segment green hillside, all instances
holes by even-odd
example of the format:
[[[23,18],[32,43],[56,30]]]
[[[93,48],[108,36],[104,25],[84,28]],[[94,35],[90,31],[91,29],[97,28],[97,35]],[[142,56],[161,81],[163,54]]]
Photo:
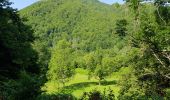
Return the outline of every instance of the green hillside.
[[[46,1],[46,0],[37,3],[21,11],[21,15],[24,17],[28,18],[29,21],[27,23],[32,26],[35,31],[34,35],[38,38],[35,43],[35,47],[38,51],[42,53],[40,59],[41,61],[41,57],[44,63],[45,58],[47,61],[49,56],[46,55],[52,55],[50,54],[45,54],[57,45],[59,41],[64,40],[70,43],[71,48],[74,50],[74,54],[77,55],[77,59],[82,60],[78,58],[83,56],[87,53],[94,52],[99,49],[101,49],[109,53],[110,49],[116,48],[116,52],[123,48],[125,44],[123,41],[127,41],[123,39],[120,40],[123,42],[117,42],[121,39],[116,35],[114,35],[115,22],[120,16],[116,13],[119,12],[119,13],[123,12],[120,8],[116,9],[116,7],[107,5],[99,2],[100,1],[94,0],[57,0],[59,1],[52,0]],[[81,67],[83,66],[78,65]],[[123,19],[123,14],[122,17]]]
[[[109,70],[106,76],[110,76],[110,81],[114,81],[114,76],[112,76],[112,72],[116,72],[122,67],[127,67],[124,61],[128,61],[127,55],[133,53],[129,51],[133,50],[128,43],[129,36],[120,37],[115,31],[116,25],[116,20],[128,18],[128,16],[123,16],[129,12],[124,10],[125,6],[118,5],[107,5],[96,0],[49,0],[39,2],[25,9],[20,12],[22,16],[28,18],[27,24],[32,26],[35,31],[34,35],[35,34],[38,38],[34,44],[34,46],[40,53],[41,59],[40,57],[40,62],[44,63],[45,58],[49,69],[47,73],[48,80],[45,86],[41,87],[48,93],[52,93],[57,92],[59,87],[56,84],[58,83],[56,73],[54,72],[57,68],[56,61],[59,60],[63,60],[63,64],[58,64],[61,66],[69,66],[74,69],[80,68],[87,69],[87,74],[83,74],[73,71],[73,78],[65,80],[66,82],[69,81],[66,85],[68,86],[72,85],[76,83],[82,84],[88,82],[98,82],[97,76],[94,77],[94,72],[98,70],[97,66],[102,65],[104,69],[98,68],[104,71]],[[85,86],[83,90],[76,90],[72,92],[75,96],[79,95],[79,97],[85,92],[86,88]],[[99,86],[102,90],[113,85]],[[95,85],[92,85],[92,87],[88,87],[90,91],[94,89]],[[114,87],[119,90],[118,86],[112,86]],[[64,54],[67,58],[62,58]],[[92,78],[90,81],[88,77]],[[119,92],[116,90],[117,94]],[[79,91],[80,93],[76,92]]]
[[[0,80],[0,99],[15,100],[170,100],[170,86],[170,51],[170,6],[166,6],[168,1],[162,0],[156,0],[152,2],[144,2],[148,0],[124,0],[127,2],[123,4],[116,3],[111,5],[105,4],[97,0],[41,0],[25,8],[18,12],[12,8],[7,6],[11,4],[6,0],[2,0],[0,3],[0,9],[3,19],[0,23],[2,27],[0,31],[0,41],[2,41],[0,47],[3,48],[0,52],[0,60],[4,61],[0,69],[2,82]],[[9,54],[9,58],[5,57]]]

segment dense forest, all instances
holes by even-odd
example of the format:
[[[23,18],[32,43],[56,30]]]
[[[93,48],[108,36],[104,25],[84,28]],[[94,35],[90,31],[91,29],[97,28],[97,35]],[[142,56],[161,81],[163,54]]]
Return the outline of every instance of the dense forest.
[[[115,3],[111,5],[105,4],[97,0],[41,0],[26,8],[19,11],[11,7],[12,3],[7,0],[0,0],[0,74],[0,100],[170,100],[170,0],[125,0],[124,4]]]

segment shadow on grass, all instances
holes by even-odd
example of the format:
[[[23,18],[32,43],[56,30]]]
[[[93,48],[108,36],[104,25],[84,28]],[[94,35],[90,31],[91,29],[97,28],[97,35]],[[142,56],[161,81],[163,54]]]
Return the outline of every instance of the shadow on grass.
[[[76,97],[75,97],[71,94],[55,93],[57,94],[42,94],[37,97],[36,100],[77,100]]]
[[[97,82],[81,82],[83,83],[78,83],[72,84],[68,86],[63,87],[61,91],[65,93],[72,93],[73,91],[83,89],[83,88],[88,87],[92,85],[95,85],[93,86],[100,84]],[[103,81],[101,82],[101,86],[112,85],[118,84],[116,83],[118,82],[114,80],[112,81]]]
[[[111,80],[113,81],[103,81],[102,80],[101,85],[105,86],[108,85],[116,85],[117,83],[117,81],[115,80]]]

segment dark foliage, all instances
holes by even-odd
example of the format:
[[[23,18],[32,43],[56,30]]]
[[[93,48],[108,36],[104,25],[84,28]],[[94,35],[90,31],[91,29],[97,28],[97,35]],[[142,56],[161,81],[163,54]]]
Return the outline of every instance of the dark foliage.
[[[38,96],[36,100],[77,100],[73,95],[64,93],[58,93],[50,95],[46,94],[43,94],[39,96]]]
[[[5,0],[2,0],[0,3],[1,4],[0,9],[1,16],[0,17],[0,40],[0,65],[1,63],[0,72],[0,79],[5,79],[5,78],[9,79],[12,78],[17,78],[17,74],[21,71],[19,70],[26,70],[33,73],[38,73],[38,68],[36,63],[37,59],[37,53],[32,49],[31,44],[34,41],[33,32],[30,27],[24,24],[17,13],[18,13],[16,10],[8,6],[11,4],[11,3]]]
[[[90,92],[84,92],[80,100],[115,100],[115,96],[113,92],[114,91],[110,89],[106,90],[106,88],[103,92],[103,93],[97,90],[94,90]]]
[[[33,31],[30,26],[25,25],[19,15],[17,10],[10,7],[12,3],[7,0],[0,0],[0,51],[0,99],[9,100],[29,100],[35,98],[35,96],[39,94],[39,89],[41,82],[37,83],[39,79],[34,75],[39,73],[39,68],[37,64],[37,62],[38,56],[36,51],[32,48],[32,44],[35,39],[33,35]]]

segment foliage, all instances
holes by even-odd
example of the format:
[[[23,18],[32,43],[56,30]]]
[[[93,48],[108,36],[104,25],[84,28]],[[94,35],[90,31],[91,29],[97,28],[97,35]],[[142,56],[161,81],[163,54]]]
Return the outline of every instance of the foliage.
[[[61,93],[56,94],[58,93],[52,95],[44,94],[43,94],[37,97],[36,100],[75,100],[76,98],[70,94],[67,94],[63,93],[65,94]]]
[[[74,72],[74,66],[71,65],[71,59],[68,58],[72,58],[71,51],[70,47],[69,49],[70,44],[66,41],[65,40],[61,40],[56,47],[53,52],[52,58],[51,58],[49,66],[48,76],[50,80],[57,80],[62,83],[63,83],[63,86],[65,82],[68,81],[71,76],[73,76]]]
[[[34,73],[38,73],[39,70],[37,66],[37,52],[32,48],[31,44],[34,40],[33,32],[30,27],[24,24],[22,19],[20,19],[19,15],[18,15],[16,10],[10,7],[9,7],[11,3],[5,0],[1,0],[0,3],[0,10],[1,14],[0,19],[0,42],[0,61],[1,65],[0,70],[0,79],[4,80],[5,79],[17,78],[17,74],[21,71],[20,70],[24,69],[30,72]]]
[[[112,90],[108,89],[110,90],[104,90],[103,93],[97,90],[94,90],[90,92],[84,92],[83,97],[82,95],[81,100],[115,100],[115,97]]]
[[[127,21],[124,19],[120,20],[117,20],[116,23],[116,28],[115,29],[117,34],[121,37],[122,37],[126,36],[127,32],[126,33],[127,29],[126,30]]]
[[[97,65],[97,68],[95,70],[95,76],[97,76],[97,78],[99,81],[99,86],[101,84],[101,80],[103,80],[107,75],[108,77],[108,73],[107,69],[106,69],[102,66],[101,65]]]
[[[142,89],[141,93],[146,93],[141,97],[147,98],[158,99],[165,98],[166,94],[165,89],[170,87],[169,82],[170,82],[169,77],[169,60],[167,56],[169,55],[167,52],[169,52],[168,49],[169,45],[168,42],[161,42],[162,38],[163,40],[163,35],[167,36],[168,39],[169,35],[169,27],[166,23],[162,18],[162,16],[167,16],[159,13],[159,9],[170,8],[167,6],[162,5],[162,6],[158,8],[154,8],[154,9],[147,12],[145,11],[150,7],[151,9],[151,5],[143,4],[143,6],[141,2],[141,4],[136,6],[140,7],[140,11],[137,9],[134,10],[139,14],[134,17],[139,18],[137,19],[133,19],[138,23],[134,24],[138,26],[136,30],[136,26],[133,26],[136,33],[135,33],[132,41],[136,43],[139,46],[135,46],[141,49],[141,55],[137,55],[138,57],[139,58],[134,60],[134,65],[133,65],[135,70],[134,75],[136,76],[137,80],[137,81],[130,84],[134,86],[134,84],[138,83],[140,87],[137,88],[140,88],[135,91],[136,90],[133,90],[134,94],[139,94],[140,89]],[[127,88],[125,93],[127,93],[131,91],[131,89],[135,89],[134,87],[130,86],[131,87]],[[132,93],[130,93],[128,97],[133,97]],[[166,56],[164,55],[165,51],[168,54]],[[169,40],[164,37],[165,41]],[[155,10],[158,13],[154,13]],[[140,95],[136,95],[139,96],[141,99]],[[164,26],[159,26],[162,25]],[[137,98],[139,97],[134,97]]]
[[[21,72],[19,76],[21,77],[17,80],[12,80],[6,81],[2,83],[4,85],[2,85],[0,93],[3,99],[8,100],[30,100],[35,99],[38,94],[40,93],[40,88],[39,90],[41,83],[41,82],[37,80],[41,80],[36,76],[30,75],[29,74],[25,72]]]
[[[56,81],[63,84],[74,78],[75,68],[83,68],[88,71],[88,79],[96,77],[98,78],[99,82],[116,71],[123,67],[131,67],[132,71],[130,75],[127,75],[125,80],[120,80],[122,82],[128,81],[130,83],[119,84],[123,86],[120,92],[119,99],[143,99],[157,97],[160,99],[166,96],[165,90],[170,87],[169,71],[170,60],[169,57],[170,44],[169,37],[170,30],[169,23],[169,12],[170,7],[166,5],[167,0],[156,0],[150,3],[144,2],[148,0],[126,0],[126,4],[120,5],[114,4],[110,6],[102,3],[96,0],[43,0],[21,11],[20,14],[24,17],[28,17],[26,24],[31,25],[35,31],[34,36],[38,38],[34,41],[33,46],[38,52],[39,58],[38,62],[41,66],[41,70],[45,73],[47,72],[48,81]],[[101,100],[102,94],[98,91],[85,94],[89,98],[95,97]],[[75,83],[71,88],[72,90],[74,86],[79,86],[79,83]],[[61,88],[64,89],[70,89],[68,85]]]
[[[40,91],[39,91],[41,83],[36,76],[39,72],[39,68],[37,62],[38,56],[36,51],[32,48],[32,44],[35,39],[33,35],[33,31],[29,25],[24,24],[24,19],[21,19],[19,15],[17,10],[10,7],[12,3],[7,0],[0,0],[0,14],[1,12],[0,21],[0,50],[0,65],[1,63],[0,72],[0,99],[11,100],[29,100],[34,98],[38,95]]]

